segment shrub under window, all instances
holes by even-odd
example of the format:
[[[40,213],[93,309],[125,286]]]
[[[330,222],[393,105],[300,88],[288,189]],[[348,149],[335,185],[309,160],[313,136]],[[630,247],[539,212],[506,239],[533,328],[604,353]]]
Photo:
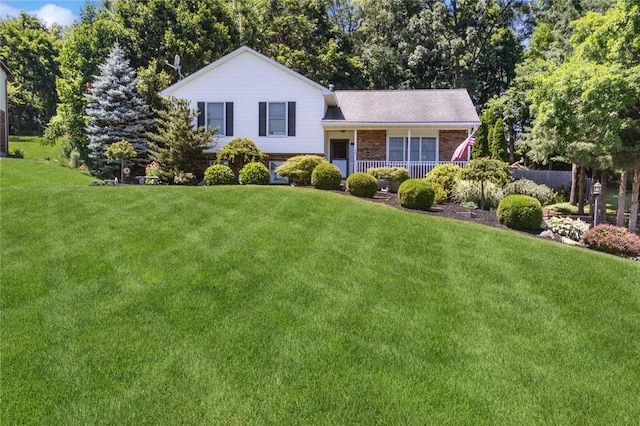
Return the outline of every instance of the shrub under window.
[[[270,181],[270,176],[269,172],[267,168],[263,163],[256,162],[252,162],[247,164],[240,170],[239,175],[239,182],[244,185],[268,185]]]
[[[377,192],[378,188],[378,183],[376,178],[370,174],[361,172],[357,172],[349,176],[346,181],[347,191],[353,195],[358,197],[373,198]]]
[[[314,168],[312,173],[311,182],[314,187],[318,189],[329,190],[339,189],[342,179],[342,174],[339,168],[333,164],[326,162],[322,162]]]
[[[232,171],[228,166],[218,164],[208,167],[205,171],[205,181],[207,185],[227,185],[235,183],[235,177]]]
[[[324,157],[316,155],[299,155],[288,158],[285,163],[276,169],[276,173],[282,176],[288,177],[290,182],[300,185],[309,185],[311,182],[311,176],[314,169],[321,163],[326,161]]]

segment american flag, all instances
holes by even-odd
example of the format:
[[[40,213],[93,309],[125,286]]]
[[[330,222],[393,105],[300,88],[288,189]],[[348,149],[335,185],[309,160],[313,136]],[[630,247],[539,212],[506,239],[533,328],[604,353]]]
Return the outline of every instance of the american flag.
[[[451,161],[455,161],[464,157],[467,149],[473,146],[475,142],[476,135],[475,131],[470,135],[457,147],[452,156]]]

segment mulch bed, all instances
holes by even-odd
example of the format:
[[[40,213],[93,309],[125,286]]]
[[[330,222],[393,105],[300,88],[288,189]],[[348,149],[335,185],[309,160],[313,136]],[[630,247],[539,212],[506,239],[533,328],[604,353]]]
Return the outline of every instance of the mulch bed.
[[[424,211],[408,209],[401,206],[396,193],[388,192],[378,192],[373,199],[364,199],[370,201],[385,204],[398,209],[414,213],[432,215],[442,217],[446,217],[458,220],[462,220],[471,221],[480,224],[505,229],[509,229],[498,222],[495,211],[489,211],[477,209],[473,210],[467,209],[462,207],[458,204],[434,204],[430,210]],[[338,191],[342,194],[348,195],[346,192]],[[540,231],[535,232],[537,235]]]

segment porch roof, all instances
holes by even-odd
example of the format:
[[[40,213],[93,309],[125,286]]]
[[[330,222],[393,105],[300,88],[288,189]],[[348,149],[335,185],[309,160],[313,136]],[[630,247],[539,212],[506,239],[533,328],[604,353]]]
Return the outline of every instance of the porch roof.
[[[322,121],[323,125],[345,125],[349,124],[368,125],[384,124],[389,125],[406,125],[411,124],[464,126],[469,127],[479,125],[480,121],[474,106],[466,89],[422,89],[418,90],[347,90],[335,91],[338,106],[329,106]]]

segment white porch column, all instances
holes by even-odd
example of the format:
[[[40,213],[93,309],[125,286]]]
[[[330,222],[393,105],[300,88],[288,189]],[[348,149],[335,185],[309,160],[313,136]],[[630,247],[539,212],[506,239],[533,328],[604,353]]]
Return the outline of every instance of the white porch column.
[[[354,173],[358,171],[357,158],[357,139],[358,135],[357,128],[355,129],[354,130],[353,138],[354,142],[354,156],[353,160],[354,168]]]
[[[407,146],[407,169],[409,170],[409,174],[411,175],[410,160],[411,138],[411,129],[408,129]]]

